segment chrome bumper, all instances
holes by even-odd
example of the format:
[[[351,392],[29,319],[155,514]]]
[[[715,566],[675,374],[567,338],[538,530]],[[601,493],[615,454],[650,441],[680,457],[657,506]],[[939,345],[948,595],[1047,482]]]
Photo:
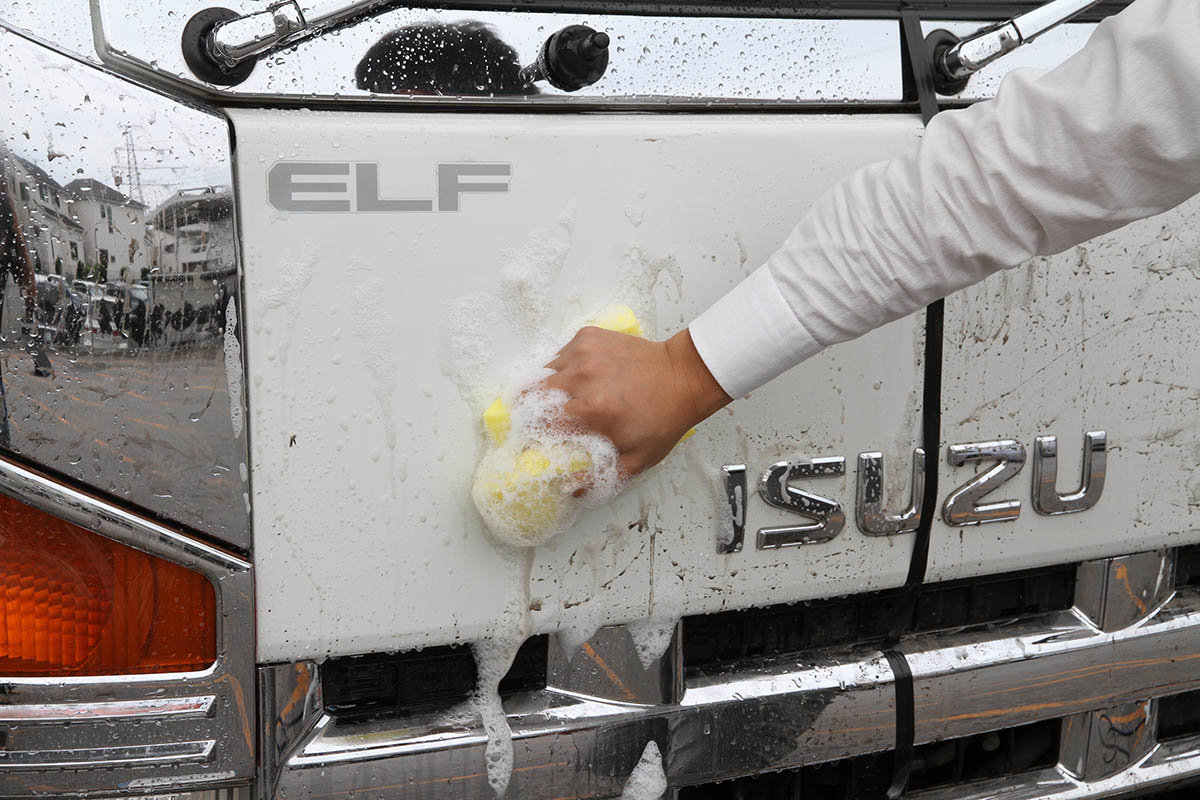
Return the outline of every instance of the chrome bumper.
[[[1157,745],[1152,699],[1200,687],[1200,591],[1171,592],[1170,555],[1145,554],[1096,562],[1081,568],[1077,591],[1080,607],[987,629],[910,636],[901,644],[913,670],[918,744],[1017,726],[1041,720],[1064,718],[1063,764],[1054,770],[1015,777],[1004,785],[1018,796],[1107,797],[1128,789],[1200,774],[1200,739]],[[600,700],[560,686],[512,698],[506,705],[515,745],[515,768],[508,796],[526,799],[617,797],[649,739],[658,741],[672,788],[837,760],[894,747],[894,676],[880,651],[860,649],[762,665],[746,670],[686,681],[678,703],[634,704]],[[291,798],[337,798],[365,791],[421,800],[491,796],[484,768],[485,735],[477,718],[453,723],[442,713],[355,724],[342,723],[322,712],[314,664],[262,668],[268,753],[279,755],[263,775],[266,795]],[[1137,734],[1121,745],[1128,755],[1114,761],[1095,751],[1089,719],[1112,708],[1142,715]],[[931,792],[928,797],[963,797],[963,786],[950,793]],[[1118,584],[1131,590],[1108,593],[1107,586]],[[1145,591],[1130,580],[1144,574]]]
[[[911,800],[989,800],[1001,796],[1007,800],[1091,800],[1095,798],[1115,798],[1157,789],[1164,789],[1183,779],[1200,774],[1200,737],[1188,737],[1159,745],[1139,763],[1113,776],[1091,781],[1075,779],[1060,768],[1045,769],[1000,781],[991,781],[910,795]]]

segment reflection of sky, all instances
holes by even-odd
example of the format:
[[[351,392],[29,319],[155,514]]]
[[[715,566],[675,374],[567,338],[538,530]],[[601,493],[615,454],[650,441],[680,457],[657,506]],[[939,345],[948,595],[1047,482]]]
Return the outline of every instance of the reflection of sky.
[[[540,14],[529,12],[472,12],[401,8],[267,59],[237,91],[329,94],[353,92],[353,68],[369,46],[390,30],[416,21],[478,19],[492,25],[500,37],[514,47],[525,64],[533,61],[544,38],[566,24],[585,23],[611,33],[614,41],[610,70],[594,90],[584,90],[584,94],[795,98],[823,100],[850,98],[896,99],[899,95],[899,38],[896,23],[885,21],[651,18],[617,15]],[[180,31],[194,12],[214,4],[208,0],[101,0],[105,32],[111,44],[163,69],[191,78],[179,52]],[[267,2],[224,3],[239,12],[263,9]],[[40,14],[28,8],[24,17],[35,20]]]
[[[246,83],[232,91],[256,93],[319,94],[356,93],[351,76],[361,55],[386,32],[416,21],[478,19],[491,24],[527,64],[533,60],[543,40],[560,26],[582,22],[610,32],[614,38],[611,67],[600,83],[580,95],[659,95],[666,96],[829,100],[848,99],[893,100],[900,95],[899,40],[895,21],[652,18],[619,15],[593,16],[523,12],[472,12],[401,8],[264,60]],[[106,34],[113,46],[162,69],[191,79],[178,47],[181,30],[193,13],[212,5],[211,0],[99,0]],[[20,0],[0,11],[0,16],[71,48],[92,51],[89,0],[59,0],[51,5],[39,0]],[[1015,66],[1051,67],[1083,45],[1094,25],[1061,28],[1000,61],[975,78],[966,96],[973,98],[993,95],[1003,74]],[[223,4],[242,12],[260,10],[269,4],[264,0]],[[976,29],[977,23],[947,25],[960,34]],[[542,83],[544,93],[557,93]],[[927,22],[926,30],[940,25]]]
[[[127,91],[113,91],[114,79],[80,66],[43,48],[33,46],[14,36],[6,36],[5,58],[0,59],[0,86],[8,96],[0,123],[0,134],[9,150],[37,163],[63,185],[77,178],[92,177],[114,187],[121,176],[120,191],[131,194],[124,129],[131,131],[144,201],[152,208],[180,188],[229,184],[228,139],[218,119],[180,106],[155,94],[123,84]],[[18,5],[36,33],[71,47],[90,45],[86,4],[69,0],[84,15],[82,24],[56,4],[53,11]],[[70,18],[70,24],[53,25],[50,18]]]

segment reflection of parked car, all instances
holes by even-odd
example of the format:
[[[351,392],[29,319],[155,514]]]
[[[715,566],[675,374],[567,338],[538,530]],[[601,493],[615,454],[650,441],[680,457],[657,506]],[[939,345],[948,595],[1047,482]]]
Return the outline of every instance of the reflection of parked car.
[[[72,284],[72,288],[85,296],[89,305],[96,303],[102,298],[104,293],[102,288],[96,282],[85,280],[75,280]]]
[[[150,297],[149,289],[140,285],[136,285],[129,288],[129,305],[126,316],[126,324],[129,336],[140,348],[145,342],[148,308]]]
[[[42,337],[58,344],[73,345],[79,341],[87,314],[87,303],[84,296],[74,291],[60,275],[36,275],[38,329]]]

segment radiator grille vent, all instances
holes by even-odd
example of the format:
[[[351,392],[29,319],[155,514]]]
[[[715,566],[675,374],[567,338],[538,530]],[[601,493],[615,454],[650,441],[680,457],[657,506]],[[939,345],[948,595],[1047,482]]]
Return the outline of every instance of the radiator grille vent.
[[[1054,765],[1058,760],[1060,723],[1058,719],[915,747],[913,768],[908,789],[913,791],[958,785],[984,779],[1004,777]],[[892,753],[879,753],[789,771],[685,788],[680,791],[678,800],[872,800],[883,797],[892,778]]]
[[[808,649],[881,641],[886,636],[901,590],[897,589],[806,603],[773,606],[685,618],[683,630],[684,664],[690,676],[718,671],[744,660],[799,653]],[[998,622],[1013,617],[1066,609],[1073,604],[1076,565],[1064,565],[1042,569],[926,585],[920,588],[915,613],[915,630],[923,632]]]
[[[390,715],[413,710],[449,706],[467,699],[475,687],[477,674],[471,650],[466,646],[438,646],[414,652],[341,657],[328,660],[321,667],[322,690],[327,712],[340,718],[351,719]],[[527,640],[518,652],[512,667],[499,686],[502,695],[545,688],[549,637],[535,636]]]

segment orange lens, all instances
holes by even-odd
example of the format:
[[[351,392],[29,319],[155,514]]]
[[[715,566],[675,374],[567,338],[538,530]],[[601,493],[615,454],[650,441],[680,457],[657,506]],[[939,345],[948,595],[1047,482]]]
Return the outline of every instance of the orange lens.
[[[215,594],[212,584],[203,575],[115,542],[12,499],[0,495],[0,676],[80,676],[205,670],[215,659]]]

